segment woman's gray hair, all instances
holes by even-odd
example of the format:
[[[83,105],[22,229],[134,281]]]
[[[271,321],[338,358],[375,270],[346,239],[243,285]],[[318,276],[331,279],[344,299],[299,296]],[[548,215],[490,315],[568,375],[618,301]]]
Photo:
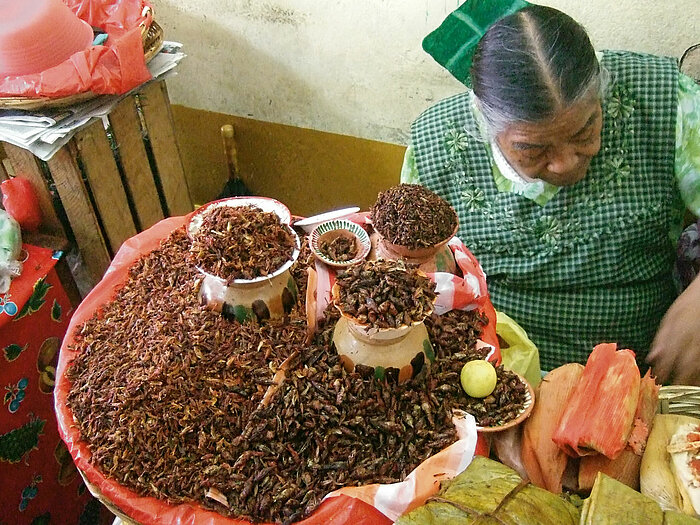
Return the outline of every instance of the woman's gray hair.
[[[495,23],[480,40],[475,53],[471,70],[472,85],[477,105],[483,116],[490,136],[495,136],[512,123],[535,123],[547,120],[563,109],[589,97],[601,96],[608,85],[609,75],[599,63],[594,49],[584,28],[569,16],[553,8],[537,5],[531,5]]]

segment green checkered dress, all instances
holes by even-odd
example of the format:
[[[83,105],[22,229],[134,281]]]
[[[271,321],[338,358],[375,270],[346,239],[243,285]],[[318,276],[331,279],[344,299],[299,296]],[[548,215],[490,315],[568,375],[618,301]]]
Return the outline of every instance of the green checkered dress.
[[[444,100],[423,113],[412,125],[412,140],[416,164],[422,183],[449,201],[460,217],[459,236],[477,257],[488,275],[489,292],[495,307],[511,316],[523,326],[540,350],[542,367],[548,369],[573,361],[584,362],[595,344],[611,340],[636,351],[640,364],[648,350],[659,321],[676,296],[671,271],[675,248],[668,231],[679,231],[683,208],[674,173],[675,131],[677,108],[678,69],[673,59],[631,53],[607,51],[602,63],[613,75],[614,82],[603,103],[604,119],[601,150],[591,163],[586,179],[570,187],[563,187],[543,206],[521,195],[498,190],[494,182],[491,159],[484,143],[470,139],[464,130],[477,128],[466,93]]]

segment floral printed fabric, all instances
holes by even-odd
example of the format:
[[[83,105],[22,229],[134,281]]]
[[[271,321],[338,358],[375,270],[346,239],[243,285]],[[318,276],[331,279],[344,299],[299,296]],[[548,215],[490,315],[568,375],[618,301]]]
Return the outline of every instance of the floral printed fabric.
[[[0,387],[3,393],[0,408],[0,484],[2,491],[0,502],[0,523],[17,525],[58,524],[69,525],[111,523],[110,515],[87,490],[58,431],[53,401],[53,391],[60,346],[72,314],[72,307],[54,268],[60,254],[46,249],[25,244],[22,248],[28,253],[23,273],[12,282],[9,292],[0,295]]]

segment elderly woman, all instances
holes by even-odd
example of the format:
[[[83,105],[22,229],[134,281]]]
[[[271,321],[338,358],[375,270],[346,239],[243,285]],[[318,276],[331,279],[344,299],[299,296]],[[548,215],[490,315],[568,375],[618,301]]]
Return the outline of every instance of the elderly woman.
[[[493,304],[519,322],[539,347],[543,368],[549,369],[570,361],[584,362],[595,344],[611,340],[636,351],[640,365],[646,358],[661,381],[700,384],[700,279],[696,279],[679,297],[672,275],[675,250],[686,210],[700,215],[700,87],[679,72],[674,59],[626,52],[595,52],[583,27],[565,14],[548,7],[530,5],[520,0],[489,13],[496,20],[480,38],[469,32],[483,24],[484,12],[496,3],[469,0],[424,41],[424,48],[472,89],[442,101],[425,111],[412,125],[412,144],[407,151],[401,181],[423,184],[450,202],[460,217],[459,235],[485,268]]]

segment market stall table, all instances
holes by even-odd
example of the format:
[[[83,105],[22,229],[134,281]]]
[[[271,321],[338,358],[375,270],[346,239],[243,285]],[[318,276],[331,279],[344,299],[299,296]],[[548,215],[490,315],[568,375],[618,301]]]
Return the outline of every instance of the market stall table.
[[[95,485],[107,502],[115,507],[115,511],[138,521],[166,523],[176,519],[192,519],[196,522],[229,523],[241,521],[228,519],[193,504],[169,505],[149,496],[142,496],[111,481],[90,463],[90,452],[73,425],[73,416],[66,404],[70,384],[65,375],[67,364],[74,356],[74,350],[70,348],[73,338],[73,331],[95,313],[104,302],[109,299],[125,280],[129,266],[143,254],[150,252],[172,231],[185,223],[187,217],[176,217],[162,221],[143,233],[128,240],[119,252],[102,280],[80,307],[73,318],[58,368],[58,386],[56,394],[56,404],[61,432],[78,466],[91,487]],[[382,523],[388,521],[378,511],[357,499],[340,496],[328,499],[304,522],[313,523],[343,523],[347,512],[353,512],[353,523]],[[436,488],[439,479],[453,475],[463,469],[474,452],[464,453],[464,445],[458,440],[460,454],[449,453],[449,448],[437,455],[431,467],[413,479],[417,486],[408,489],[410,493],[417,491],[425,497]],[[392,501],[399,493],[377,491],[377,485],[373,485],[362,498],[367,502],[378,502],[378,498],[389,498],[377,507],[383,509],[395,507],[392,518],[396,517],[407,508]],[[461,437],[472,441],[470,450],[474,450],[476,435]],[[495,330],[492,326],[490,339],[495,342]]]

